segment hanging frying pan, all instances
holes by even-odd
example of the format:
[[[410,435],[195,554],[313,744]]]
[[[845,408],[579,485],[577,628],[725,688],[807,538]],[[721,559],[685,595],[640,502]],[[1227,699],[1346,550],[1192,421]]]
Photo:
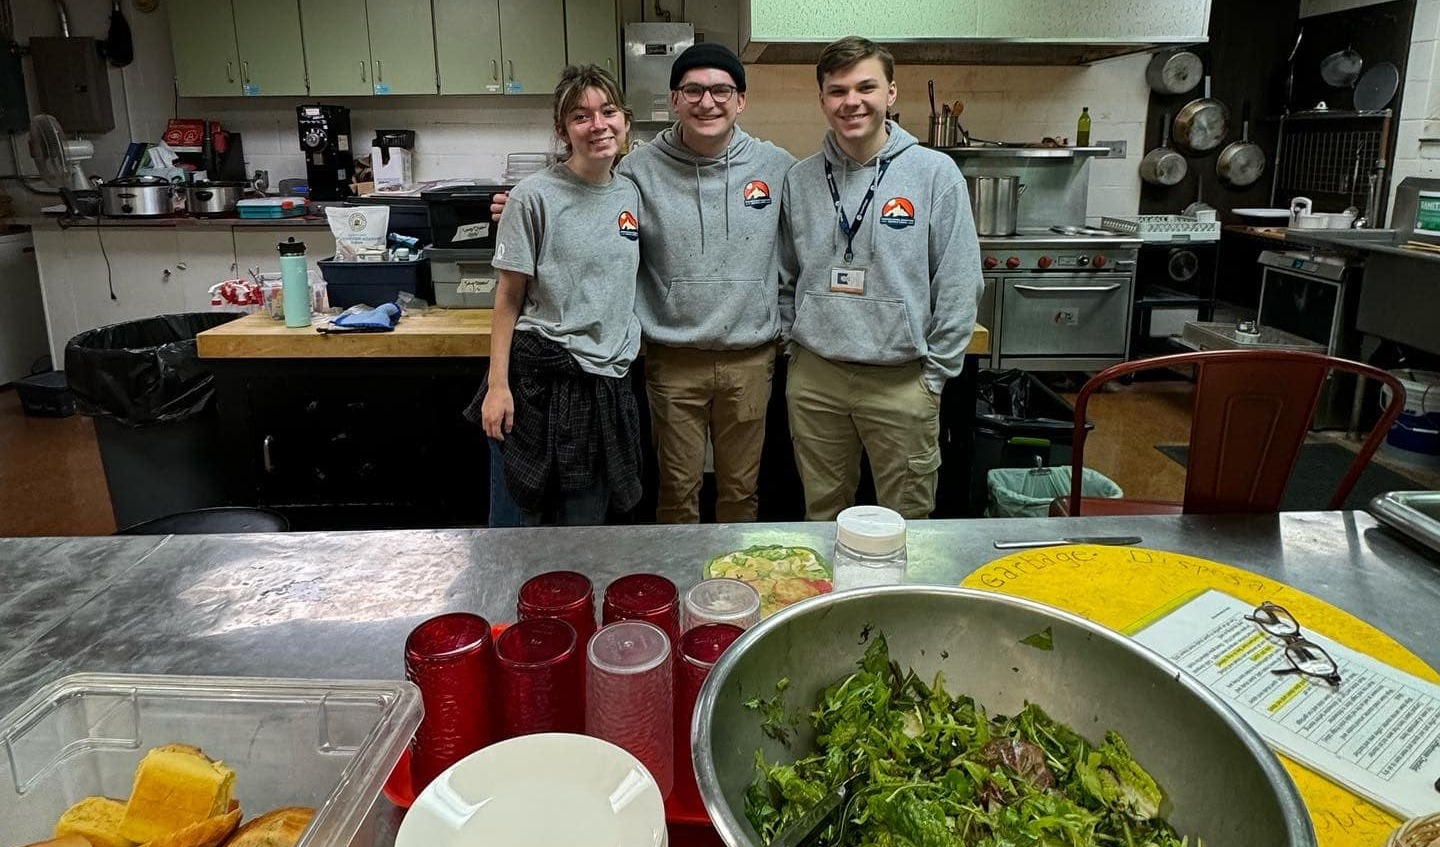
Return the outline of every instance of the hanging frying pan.
[[[1188,93],[1195,88],[1203,74],[1203,63],[1195,53],[1185,50],[1172,50],[1155,54],[1147,67],[1146,75],[1147,83],[1154,92],[1167,95],[1179,95]]]
[[[1349,46],[1345,50],[1332,53],[1321,61],[1320,72],[1323,80],[1329,85],[1336,88],[1349,88],[1354,86],[1363,68],[1363,58]]]
[[[1170,114],[1165,112],[1162,119],[1162,141],[1160,147],[1150,150],[1141,161],[1139,171],[1142,180],[1153,185],[1172,186],[1184,179],[1188,171],[1188,164],[1185,158],[1169,146],[1170,138]]]
[[[1266,164],[1266,158],[1262,149],[1256,144],[1249,141],[1248,136],[1250,112],[1250,104],[1248,100],[1242,105],[1242,134],[1240,140],[1232,142],[1223,149],[1217,158],[1216,167],[1217,175],[1221,181],[1233,187],[1246,187],[1257,181],[1264,171]]]
[[[1188,155],[1198,155],[1215,150],[1224,142],[1229,130],[1229,112],[1224,103],[1210,97],[1210,78],[1207,74],[1204,81],[1204,96],[1191,101],[1182,108],[1174,121],[1173,136],[1177,149]]]
[[[1386,108],[1394,97],[1399,85],[1399,71],[1391,62],[1380,62],[1373,66],[1362,75],[1356,85],[1354,93],[1354,108],[1358,111],[1376,111]]]

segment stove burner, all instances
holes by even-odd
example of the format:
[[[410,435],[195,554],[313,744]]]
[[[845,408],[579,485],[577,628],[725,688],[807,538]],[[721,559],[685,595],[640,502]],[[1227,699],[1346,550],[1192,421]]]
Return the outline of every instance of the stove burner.
[[[1118,234],[1107,230],[1090,227],[1081,227],[1069,225],[1056,225],[1050,227],[1050,231],[1067,236],[1079,236],[1102,237],[1114,236]]]

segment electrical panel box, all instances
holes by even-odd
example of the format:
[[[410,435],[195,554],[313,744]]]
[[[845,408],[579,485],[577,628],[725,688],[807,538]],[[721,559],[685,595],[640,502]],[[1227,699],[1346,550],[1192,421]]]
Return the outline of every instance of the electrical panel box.
[[[18,45],[11,40],[0,38],[0,131],[13,133],[24,131],[28,128],[29,112],[22,65]]]
[[[76,132],[101,133],[115,128],[107,65],[100,53],[97,39],[86,37],[36,37],[28,39],[35,76],[38,111],[55,116],[67,133]]]
[[[626,99],[634,111],[636,121],[666,122],[675,120],[676,116],[670,108],[669,78],[671,67],[676,57],[695,42],[695,29],[690,23],[631,23],[624,27],[624,54]]]

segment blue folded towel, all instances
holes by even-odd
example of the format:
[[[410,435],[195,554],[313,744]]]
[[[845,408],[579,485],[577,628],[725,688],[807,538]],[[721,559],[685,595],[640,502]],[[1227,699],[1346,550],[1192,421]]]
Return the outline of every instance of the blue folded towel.
[[[349,330],[362,331],[389,331],[393,330],[400,317],[400,309],[395,303],[387,303],[370,310],[342,315],[332,320],[335,325]]]

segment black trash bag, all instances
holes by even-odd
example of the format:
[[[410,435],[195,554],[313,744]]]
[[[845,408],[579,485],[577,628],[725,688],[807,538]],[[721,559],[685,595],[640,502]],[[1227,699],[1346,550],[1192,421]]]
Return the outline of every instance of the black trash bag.
[[[200,333],[240,317],[237,313],[207,312],[164,315],[102,327],[77,334],[68,342],[65,352],[66,376],[81,414],[110,418],[129,427],[186,420],[206,409],[214,393],[212,373],[198,360],[195,337]]]
[[[1031,373],[1017,369],[1002,371],[981,371],[978,376],[976,428],[1006,438],[1036,438],[1069,444],[1073,439],[1073,407]],[[1093,430],[1093,422],[1086,421],[1086,432]]]

